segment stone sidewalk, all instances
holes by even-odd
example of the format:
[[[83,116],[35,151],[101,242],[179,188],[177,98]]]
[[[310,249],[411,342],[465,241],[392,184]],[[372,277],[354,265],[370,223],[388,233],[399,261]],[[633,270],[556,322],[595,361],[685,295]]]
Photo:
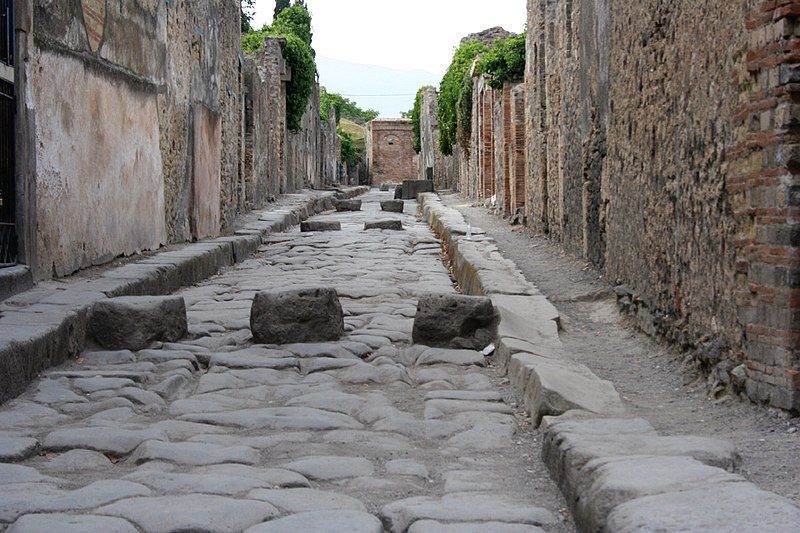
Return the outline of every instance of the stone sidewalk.
[[[441,246],[426,225],[415,218],[417,204],[407,201],[404,214],[382,213],[377,202],[391,198],[391,193],[368,193],[361,212],[324,214],[314,220],[342,222],[341,232],[272,234],[254,257],[180,294],[186,299],[191,337],[178,343],[159,344],[137,353],[90,351],[42,376],[19,398],[0,407],[0,529],[15,532],[151,531],[354,532],[521,532],[573,530],[562,498],[535,453],[538,436],[510,399],[507,384],[477,351],[431,349],[410,344],[417,297],[427,292],[455,292],[441,258]],[[347,336],[336,343],[271,346],[253,345],[248,327],[251,301],[258,290],[335,286],[345,311]],[[363,230],[364,222],[401,218],[405,231]]]

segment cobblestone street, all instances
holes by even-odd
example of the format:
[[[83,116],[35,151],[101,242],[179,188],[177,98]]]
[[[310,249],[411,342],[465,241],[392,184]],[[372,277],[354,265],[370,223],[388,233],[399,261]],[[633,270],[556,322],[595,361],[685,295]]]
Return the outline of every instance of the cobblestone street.
[[[489,532],[568,531],[574,529],[563,499],[538,457],[542,438],[512,400],[507,381],[477,351],[438,349],[411,345],[411,331],[419,295],[432,292],[453,293],[455,289],[441,258],[441,244],[417,216],[415,202],[406,202],[404,215],[381,212],[379,203],[392,195],[373,191],[364,197],[361,212],[324,214],[311,221],[341,222],[342,231],[273,234],[256,256],[199,285],[179,293],[186,301],[191,337],[177,343],[160,343],[140,352],[85,351],[79,359],[45,373],[23,396],[0,407],[0,453],[8,463],[0,464],[0,528],[11,532],[160,531],[343,532]],[[256,292],[334,286],[344,309],[347,334],[338,343],[254,345],[249,326],[251,304]],[[404,231],[364,230],[364,222],[402,218]]]

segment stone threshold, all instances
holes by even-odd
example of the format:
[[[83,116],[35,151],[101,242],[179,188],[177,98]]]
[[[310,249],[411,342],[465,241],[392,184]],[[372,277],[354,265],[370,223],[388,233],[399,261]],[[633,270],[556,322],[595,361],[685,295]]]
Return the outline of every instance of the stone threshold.
[[[175,247],[118,267],[106,269],[90,278],[79,274],[65,279],[44,283],[0,302],[0,404],[18,396],[40,372],[78,355],[86,345],[87,314],[94,303],[107,298],[140,295],[165,295],[213,276],[222,269],[242,261],[257,252],[264,236],[285,231],[311,216],[334,208],[334,200],[352,198],[368,192],[369,187],[350,187],[334,191],[305,191],[281,196],[276,204],[243,216],[237,222],[238,229],[231,235]]]
[[[33,288],[34,284],[32,275],[28,267],[23,265],[0,268],[0,302],[10,297]]]
[[[490,296],[501,317],[494,356],[495,364],[507,373],[514,392],[544,433],[542,459],[570,506],[580,531],[700,531],[704,530],[779,531],[787,524],[800,522],[800,509],[790,499],[762,490],[737,473],[741,460],[733,444],[719,439],[689,436],[662,436],[645,420],[629,416],[613,384],[597,377],[589,368],[566,358],[559,336],[559,311],[528,281],[513,262],[502,256],[494,242],[479,228],[469,228],[461,212],[445,206],[437,195],[428,193],[419,196],[423,217],[446,245],[455,278],[466,294]]]

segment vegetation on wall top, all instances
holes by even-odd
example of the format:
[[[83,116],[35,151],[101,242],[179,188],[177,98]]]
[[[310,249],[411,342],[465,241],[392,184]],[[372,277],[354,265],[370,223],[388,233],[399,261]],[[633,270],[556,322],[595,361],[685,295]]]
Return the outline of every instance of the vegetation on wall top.
[[[476,73],[487,77],[490,86],[495,89],[500,89],[507,82],[518,82],[524,79],[526,55],[526,42],[525,35],[519,35],[498,41],[487,51],[481,56],[476,65]]]
[[[311,29],[311,16],[303,0],[295,0],[293,5],[283,9],[277,14],[273,23],[258,30],[251,29],[242,35],[242,46],[244,51],[253,52],[263,48],[265,38],[269,37],[285,39],[283,54],[291,73],[291,79],[287,85],[286,101],[287,105],[287,128],[295,133],[301,129],[302,117],[307,107],[316,82],[316,71],[315,54],[311,46],[313,36]]]
[[[470,74],[470,70],[476,57],[487,50],[487,46],[478,41],[468,41],[461,44],[455,53],[451,64],[441,82],[440,86],[437,113],[440,130],[440,151],[446,155],[451,155],[456,141],[459,121],[457,113],[463,103],[472,98],[472,86]],[[465,122],[463,126],[468,126],[470,122]],[[468,78],[470,83],[465,83]]]
[[[366,123],[378,117],[379,113],[372,109],[363,109],[359,107],[357,103],[337,93],[331,93],[323,86],[320,91],[320,95],[321,113],[324,119],[327,117],[331,108],[335,110],[337,124],[343,116],[357,122]]]

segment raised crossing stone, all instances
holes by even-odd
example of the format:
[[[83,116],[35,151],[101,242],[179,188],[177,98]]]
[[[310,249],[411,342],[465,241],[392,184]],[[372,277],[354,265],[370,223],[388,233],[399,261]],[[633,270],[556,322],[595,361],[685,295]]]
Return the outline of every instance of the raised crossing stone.
[[[449,294],[431,294],[422,296],[419,300],[413,326],[413,339],[414,343],[437,347],[483,349],[492,341],[497,327],[497,316],[490,298]]]
[[[408,200],[413,199],[417,199],[419,194],[426,193],[431,193],[435,190],[433,181],[429,180],[405,180],[402,184],[402,199]]]
[[[157,297],[153,296],[143,296],[139,297],[124,297],[102,300],[94,304],[89,316],[88,329],[93,338],[103,347],[114,350],[122,350],[126,349],[136,351],[146,348],[155,341],[173,342],[187,336],[188,330],[185,301],[182,297],[170,296]]]
[[[404,213],[404,208],[405,202],[401,200],[389,200],[380,202],[381,210],[385,212]]]
[[[362,205],[362,200],[337,200],[334,204],[335,208],[337,212],[354,212],[361,211]]]
[[[404,230],[402,221],[398,220],[383,220],[379,221],[374,221],[365,223],[364,228],[366,230],[381,230],[400,231]]]
[[[301,232],[307,233],[314,232],[324,232],[341,231],[341,222],[321,221],[305,221],[301,223]]]
[[[319,288],[280,292],[263,292],[256,294],[252,307],[250,323],[254,339],[262,344],[282,344],[338,340],[344,333],[344,320],[342,308],[335,289],[329,288]]]

